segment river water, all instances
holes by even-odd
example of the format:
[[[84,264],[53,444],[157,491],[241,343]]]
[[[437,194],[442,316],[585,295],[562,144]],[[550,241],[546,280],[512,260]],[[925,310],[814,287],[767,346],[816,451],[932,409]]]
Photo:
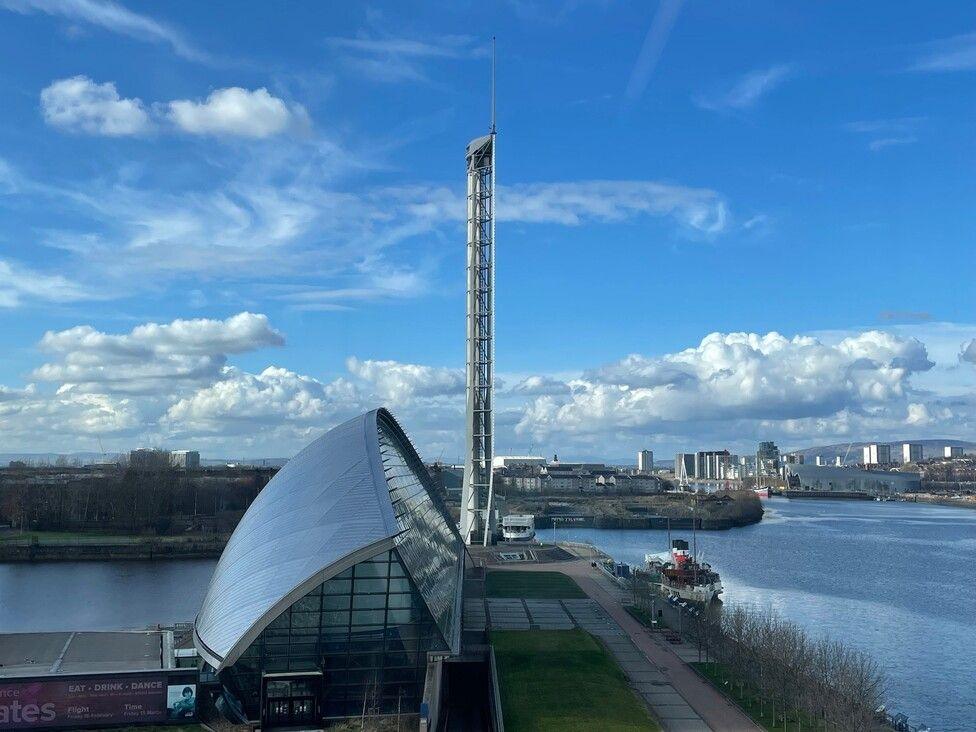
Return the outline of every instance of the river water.
[[[770,607],[814,633],[823,633],[867,652],[883,664],[889,680],[889,708],[909,714],[914,724],[925,721],[934,731],[959,732],[976,730],[976,511],[919,504],[774,498],[763,503],[767,511],[760,524],[724,532],[698,532],[697,548],[722,576],[725,602]],[[558,529],[558,539],[591,542],[621,562],[640,563],[646,553],[667,550],[667,532],[578,529]],[[674,537],[692,539],[691,532],[674,532]],[[546,530],[542,539],[549,540],[553,532]]]
[[[724,601],[770,607],[814,633],[825,633],[868,652],[884,664],[889,680],[890,708],[909,714],[914,723],[925,722],[936,732],[976,731],[976,511],[919,504],[777,499],[763,502],[768,511],[760,524],[724,532],[698,532],[698,550],[720,573],[726,589]],[[216,562],[212,560],[179,560],[162,562],[92,562],[0,565],[0,632],[141,628],[150,624],[193,620]],[[592,542],[619,560],[638,564],[646,553],[666,550],[665,531],[631,531],[559,528],[555,538]],[[692,540],[691,532],[675,532],[674,536]],[[550,540],[553,533],[547,529],[540,538]]]

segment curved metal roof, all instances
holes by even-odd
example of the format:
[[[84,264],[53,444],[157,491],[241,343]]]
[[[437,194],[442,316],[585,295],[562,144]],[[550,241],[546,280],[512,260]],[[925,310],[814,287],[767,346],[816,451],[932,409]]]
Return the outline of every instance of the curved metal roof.
[[[380,412],[396,425],[386,410],[374,410],[337,426],[307,446],[278,472],[249,507],[227,544],[215,570],[195,624],[195,642],[202,656],[217,670],[233,664],[259,633],[288,606],[327,578],[394,545],[394,537],[401,531],[393,510],[379,448],[377,421]]]

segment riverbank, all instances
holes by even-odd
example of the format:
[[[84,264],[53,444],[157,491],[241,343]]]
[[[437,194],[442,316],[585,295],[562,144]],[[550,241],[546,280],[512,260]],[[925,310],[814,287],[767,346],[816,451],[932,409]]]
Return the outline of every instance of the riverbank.
[[[710,494],[668,493],[649,495],[599,496],[570,495],[536,496],[519,495],[506,497],[506,513],[534,514],[536,529],[588,528],[605,529],[646,530],[663,529],[689,530],[695,528],[702,530],[724,530],[758,523],[762,519],[763,509],[760,499],[752,490],[740,491],[722,491]]]
[[[43,532],[21,533],[6,532],[0,535],[0,562],[102,561],[172,560],[183,559],[218,559],[228,539],[222,535],[184,536],[160,536],[150,537],[131,535],[108,535],[101,533],[71,532]]]
[[[976,495],[967,495],[955,496],[943,494],[922,493],[914,494],[914,502],[951,507],[976,509]]]

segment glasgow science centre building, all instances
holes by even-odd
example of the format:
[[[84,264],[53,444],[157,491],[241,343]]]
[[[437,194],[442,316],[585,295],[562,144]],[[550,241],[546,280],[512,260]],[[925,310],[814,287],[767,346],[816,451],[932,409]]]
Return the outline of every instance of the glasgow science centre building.
[[[230,721],[257,723],[263,727],[312,725],[345,717],[421,712],[428,667],[460,653],[462,592],[465,552],[459,533],[419,456],[392,415],[383,408],[358,416],[324,434],[287,463],[257,497],[234,532],[217,565],[195,623],[194,644],[205,662],[203,674],[219,689],[217,707]]]

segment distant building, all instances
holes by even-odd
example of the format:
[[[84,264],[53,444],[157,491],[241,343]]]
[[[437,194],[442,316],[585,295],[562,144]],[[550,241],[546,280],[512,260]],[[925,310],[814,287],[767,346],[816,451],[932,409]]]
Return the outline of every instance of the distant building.
[[[653,471],[654,465],[654,456],[652,450],[642,450],[637,453],[637,471],[643,473],[649,473]]]
[[[960,458],[964,456],[964,451],[962,447],[952,446],[944,446],[944,457],[949,458]]]
[[[200,468],[200,452],[192,450],[177,450],[170,453],[170,462],[173,467],[190,470]]]
[[[538,456],[495,456],[492,461],[492,467],[496,469],[500,468],[518,466],[542,466],[546,465],[546,458]]]
[[[923,447],[921,444],[913,443],[903,443],[901,447],[902,449],[902,453],[901,457],[903,463],[917,463],[923,459]]]
[[[756,471],[757,475],[777,475],[780,465],[780,453],[778,447],[771,441],[763,441],[759,443],[756,456]]]
[[[921,490],[921,482],[919,473],[902,472],[874,471],[850,467],[839,467],[792,464],[787,467],[789,490],[803,492],[861,494],[873,496],[887,496]]]
[[[834,463],[834,465],[839,467],[843,465],[843,461],[842,457],[838,455],[839,456],[835,456]]]
[[[690,479],[695,477],[695,455],[691,453],[677,453],[675,458],[674,467],[674,474],[676,479],[680,481]]]
[[[886,465],[891,464],[891,454],[890,445],[877,443],[872,443],[863,447],[863,459],[862,461],[865,466],[880,465]]]
[[[818,466],[825,466],[826,464],[825,458],[821,455],[816,455],[815,458],[815,465]]]
[[[494,478],[499,489],[509,489],[518,493],[541,493],[543,485],[543,470],[541,466],[533,465],[517,465],[509,467],[497,468],[494,472]]]
[[[129,464],[130,468],[138,470],[161,470],[168,469],[171,465],[170,453],[164,450],[147,448],[140,448],[129,452]]]
[[[728,465],[731,461],[731,456],[728,450],[721,450],[717,451],[700,451],[695,454],[695,470],[694,477],[698,479],[707,480],[716,480],[721,478],[721,475],[724,470],[723,466]]]

